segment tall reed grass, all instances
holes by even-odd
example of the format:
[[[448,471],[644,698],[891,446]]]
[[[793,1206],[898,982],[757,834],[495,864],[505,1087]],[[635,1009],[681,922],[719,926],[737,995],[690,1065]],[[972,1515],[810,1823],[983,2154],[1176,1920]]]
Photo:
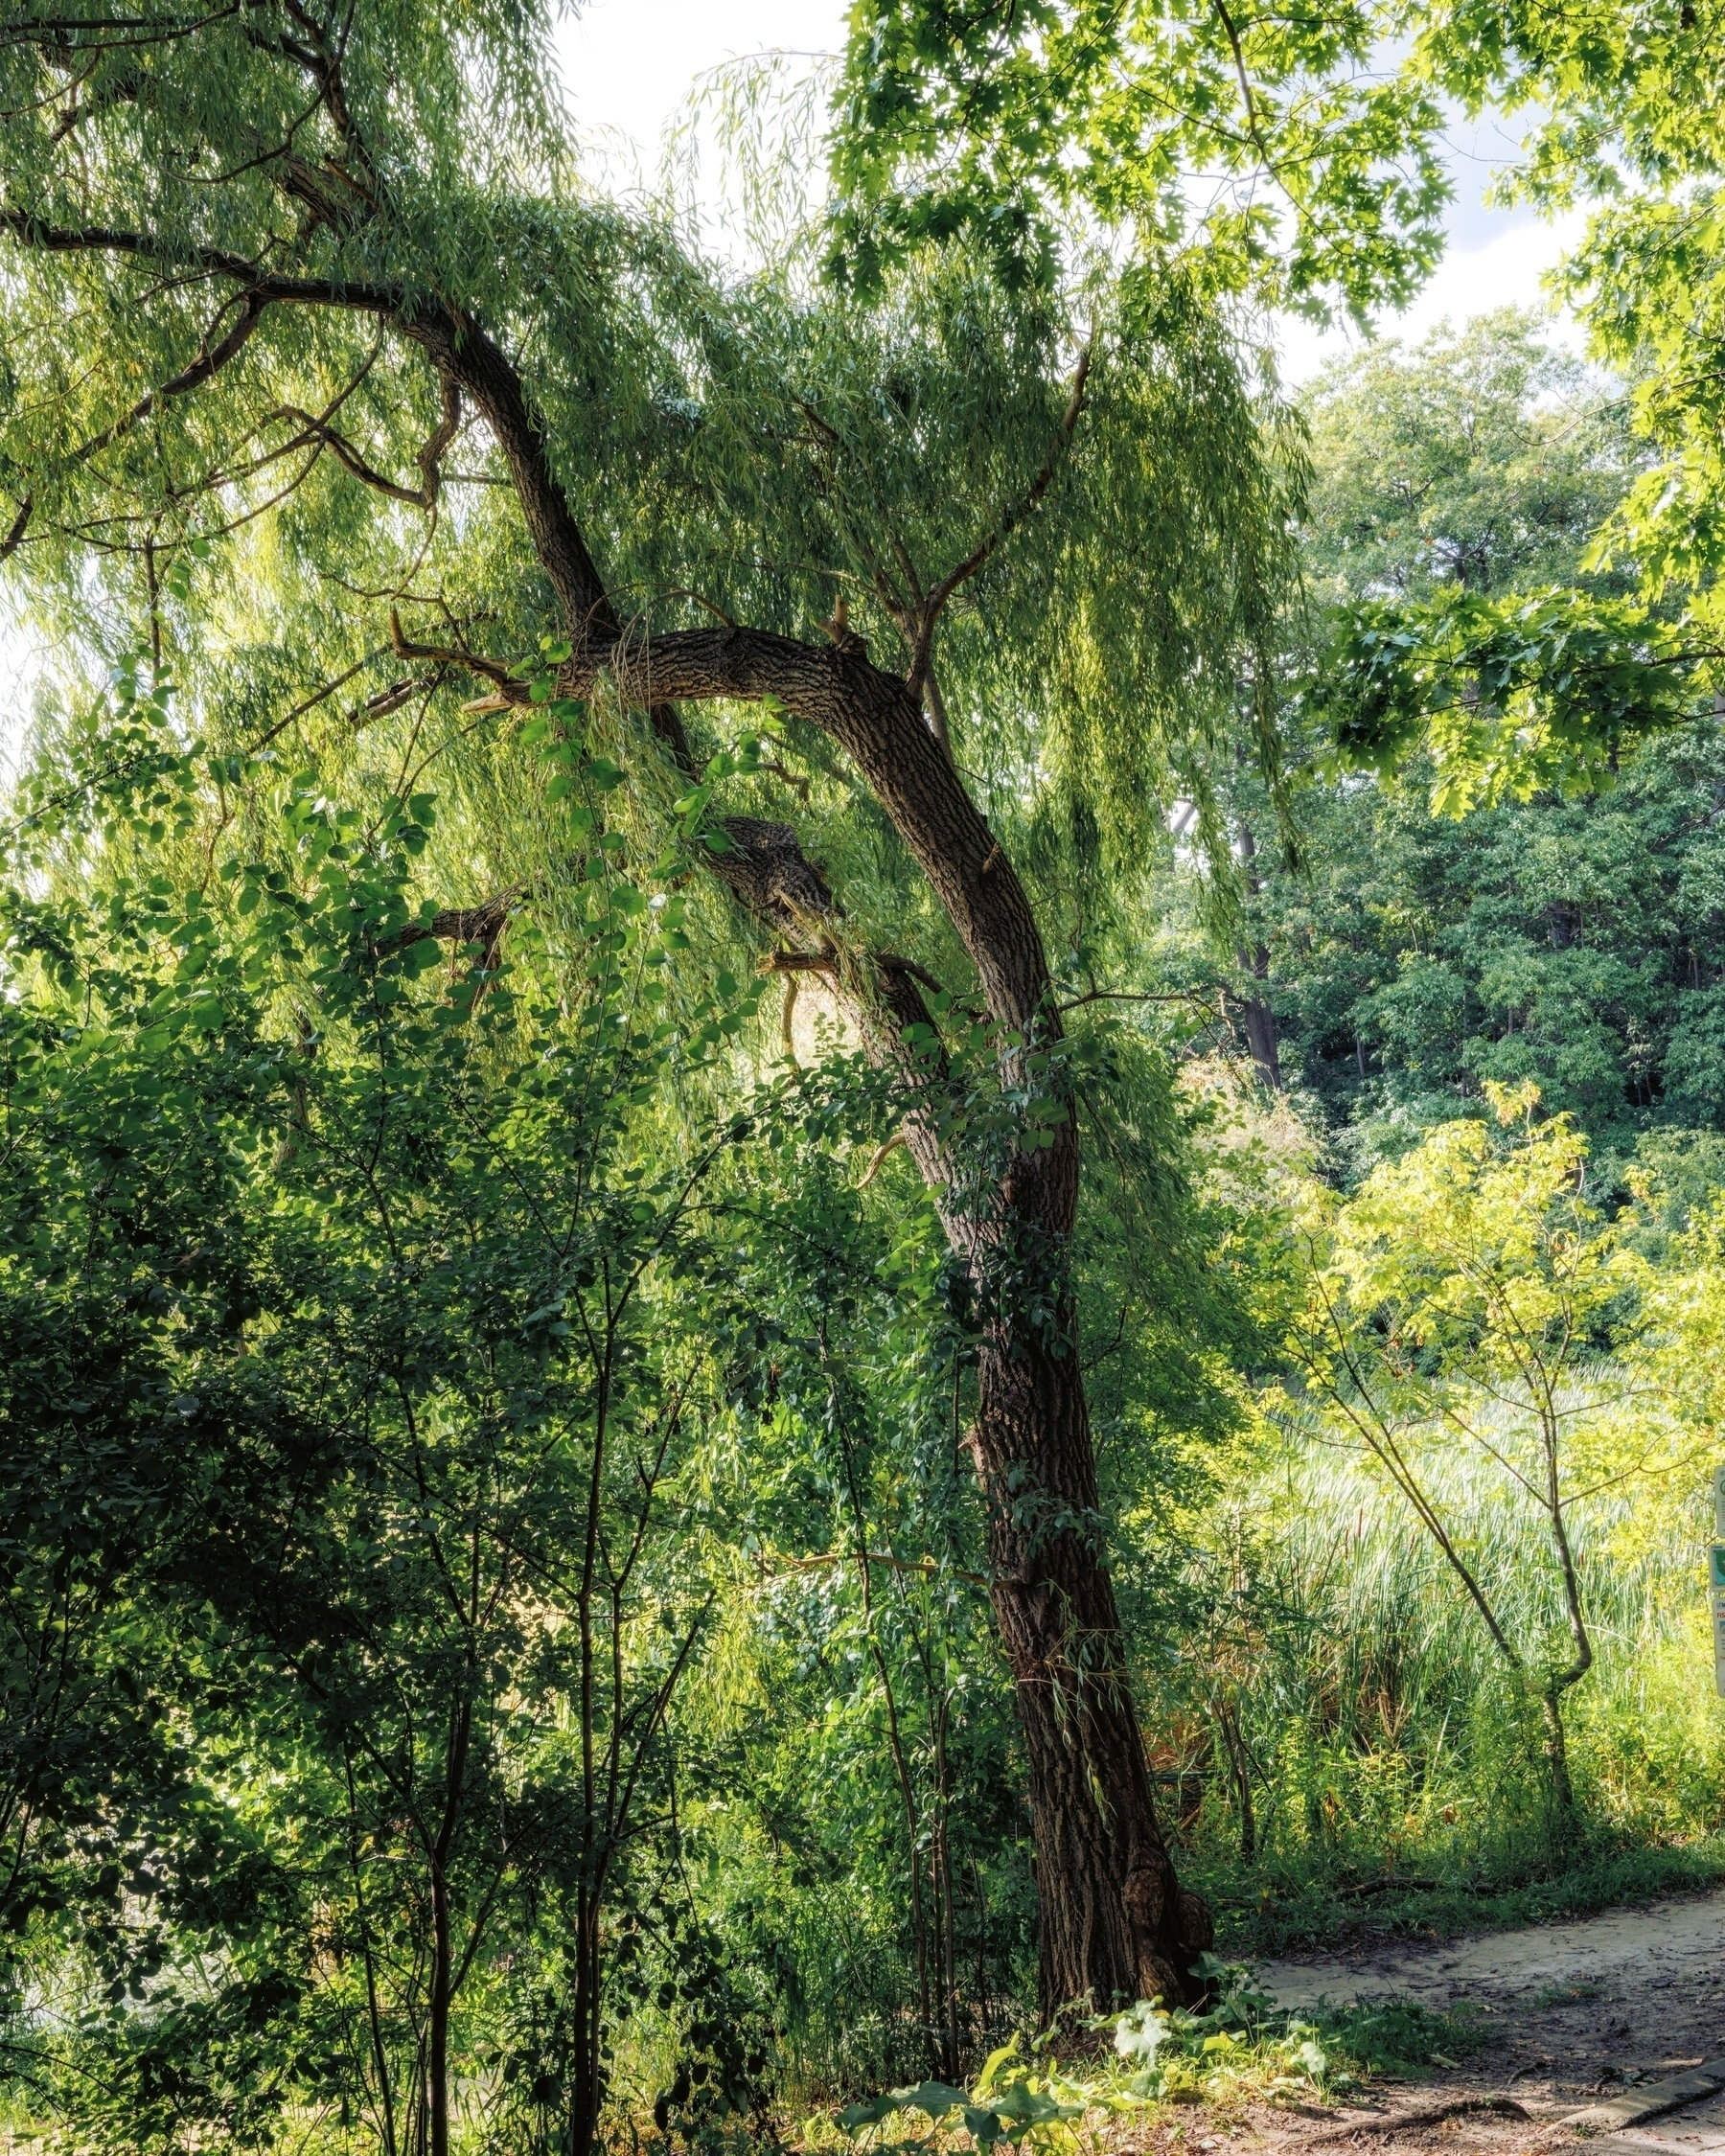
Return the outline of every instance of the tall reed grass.
[[[1225,1909],[1261,1918],[1279,1901],[1349,1899],[1378,1908],[1402,1881],[1476,1893],[1554,1878],[1637,1846],[1700,1851],[1725,1825],[1725,1704],[1715,1696],[1705,1564],[1712,1530],[1709,1460],[1663,1477],[1626,1479],[1576,1506],[1573,1521],[1597,1663],[1564,1706],[1579,1819],[1556,1820],[1543,1765],[1536,1695],[1505,1665],[1475,1608],[1403,1499],[1359,1455],[1291,1428],[1259,1456],[1208,1536],[1211,1548],[1193,1567],[1209,1620],[1180,1657],[1147,1668],[1146,1722],[1184,1732],[1184,1755],[1163,1781],[1183,1797],[1188,1861]],[[1538,1513],[1483,1453],[1435,1441],[1422,1449],[1421,1473],[1504,1623],[1532,1663],[1564,1652],[1559,1584]]]

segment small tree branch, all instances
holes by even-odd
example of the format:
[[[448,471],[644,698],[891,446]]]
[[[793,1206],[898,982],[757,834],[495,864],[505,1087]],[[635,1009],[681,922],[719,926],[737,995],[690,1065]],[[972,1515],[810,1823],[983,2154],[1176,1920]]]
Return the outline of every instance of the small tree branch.
[[[350,473],[372,489],[406,505],[429,512],[436,506],[441,484],[441,460],[458,431],[463,415],[459,384],[446,376],[442,380],[443,413],[439,424],[417,454],[422,485],[417,490],[402,486],[372,467],[335,427],[293,405],[281,405],[272,416],[291,420],[303,429],[301,440],[314,440],[329,447]]]
[[[504,703],[525,706],[531,700],[527,685],[511,675],[507,667],[500,662],[464,650],[414,643],[404,637],[397,609],[391,608],[389,615],[390,643],[397,655],[408,660],[428,661],[466,670],[493,682]]]
[[[759,768],[775,775],[789,789],[796,793],[801,804],[807,808],[812,791],[810,781],[792,772],[779,760],[762,757],[759,761]]]
[[[984,1574],[955,1567],[944,1567],[932,1557],[907,1559],[888,1553],[864,1550],[820,1553],[800,1557],[781,1557],[776,1560],[776,1571],[763,1570],[763,1579],[770,1579],[787,1572],[811,1571],[862,1562],[904,1574],[935,1577],[947,1572],[975,1586],[985,1588],[991,1583]]]
[[[379,654],[368,652],[364,656],[296,705],[248,745],[245,752],[248,757],[255,757],[296,721],[326,701],[367,666]]]
[[[865,1189],[875,1181],[888,1157],[897,1148],[907,1144],[907,1135],[901,1130],[885,1141],[874,1154],[868,1167],[857,1186],[858,1191]]]
[[[915,961],[890,952],[876,953],[875,962],[884,973],[905,975],[917,981],[938,996],[945,993],[941,983],[928,971]]]
[[[781,1017],[781,1040],[786,1059],[795,1065],[798,1061],[795,1050],[794,1027],[794,1011],[800,985],[800,973],[792,969],[785,974],[785,988]]]
[[[1056,1009],[1063,1014],[1099,1001],[1114,1000],[1154,1003],[1189,1003],[1205,1009],[1214,1008],[1207,1000],[1207,995],[1214,991],[1142,992],[1110,991],[1097,989],[1056,1004]]]
[[[166,401],[189,395],[210,378],[243,348],[263,315],[266,303],[252,292],[243,296],[239,319],[219,343],[212,347],[209,341],[231,301],[225,303],[203,339],[196,356],[184,370],[137,401],[121,418],[72,450],[66,460],[69,466],[80,465],[126,435]],[[0,560],[12,551],[22,536],[31,506],[28,496],[13,538],[0,547]]]
[[[1053,443],[1025,493],[1004,512],[991,532],[925,597],[917,610],[917,626],[911,659],[905,680],[914,695],[921,697],[929,665],[934,631],[940,613],[956,589],[986,563],[1007,536],[1029,516],[1051,485],[1061,458],[1071,438],[1083,410],[1093,348],[1088,342],[1081,350],[1071,382],[1068,403]]]
[[[1278,171],[1277,162],[1264,141],[1260,126],[1257,106],[1251,85],[1240,37],[1225,0],[1213,0],[1231,53],[1242,95],[1248,134],[1263,158],[1267,172],[1275,173]]]
[[[4,561],[15,551],[25,537],[34,505],[34,494],[27,493],[4,539],[0,541],[0,561]]]
[[[828,952],[812,953],[775,951],[766,954],[759,962],[759,972],[768,975],[794,975],[805,973],[818,973],[836,977],[839,969],[836,957]]]
[[[662,596],[669,597],[682,597],[692,600],[726,627],[734,629],[737,625],[728,615],[700,593],[688,587],[672,585],[665,587]]]
[[[251,291],[242,296],[239,319],[220,342],[212,347],[209,340],[216,327],[213,323],[193,361],[180,373],[142,398],[125,417],[75,452],[74,462],[84,460],[147,418],[159,402],[192,394],[242,351],[262,318],[267,302]]]
[[[433,674],[404,677],[389,684],[367,699],[353,715],[352,722],[356,730],[375,720],[391,715],[424,692],[436,685],[441,678],[441,670]],[[506,705],[506,700],[498,699],[499,707]]]

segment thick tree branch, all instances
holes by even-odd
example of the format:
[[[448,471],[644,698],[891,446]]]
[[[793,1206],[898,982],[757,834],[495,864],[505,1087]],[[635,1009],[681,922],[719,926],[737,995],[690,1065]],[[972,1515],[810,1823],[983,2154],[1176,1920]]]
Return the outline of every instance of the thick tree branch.
[[[398,318],[404,305],[402,295],[365,283],[283,276],[228,250],[169,241],[157,236],[109,226],[62,227],[11,204],[0,206],[0,229],[9,230],[19,244],[51,252],[116,254],[229,279],[264,303],[299,304],[346,310]]]
[[[513,891],[496,895],[474,907],[442,910],[432,919],[428,933],[437,940],[452,942],[459,946],[481,944],[489,952],[494,949],[518,892]]]
[[[804,858],[794,828],[787,823],[735,814],[720,821],[729,849],[709,859],[709,867],[757,919],[779,931],[820,937],[836,910],[831,891],[819,870]]]
[[[491,971],[494,966],[497,949],[512,910],[522,894],[518,888],[497,894],[472,907],[441,909],[428,924],[415,921],[380,944],[380,951],[402,949],[428,939],[450,943],[459,949],[476,945],[481,948],[480,970]]]
[[[905,682],[843,650],[824,650],[767,631],[712,628],[629,636],[578,651],[560,676],[564,694],[586,699],[607,678],[625,700],[640,706],[671,700],[776,699],[789,712],[820,727],[849,754],[911,849],[978,968],[990,1011],[1019,1032],[1046,1024],[1046,967],[1039,931],[1022,888]]]
[[[21,44],[37,38],[51,39],[54,45],[66,52],[101,51],[180,39],[240,11],[240,0],[191,18],[122,16],[94,20],[72,17],[45,16],[27,17],[0,31],[0,45]],[[99,42],[81,43],[75,41],[88,36]]]
[[[242,350],[262,317],[266,303],[249,291],[242,299],[240,316],[228,333],[213,348],[209,342],[217,324],[207,332],[196,358],[180,373],[152,391],[147,392],[123,417],[72,451],[68,464],[81,464],[132,430],[162,402],[193,393]]]

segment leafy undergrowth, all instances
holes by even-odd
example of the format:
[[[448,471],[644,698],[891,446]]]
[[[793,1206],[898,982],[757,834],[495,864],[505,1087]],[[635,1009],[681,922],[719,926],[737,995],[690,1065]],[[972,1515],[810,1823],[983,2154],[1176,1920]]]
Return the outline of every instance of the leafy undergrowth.
[[[1338,2009],[1313,2018],[1290,2015],[1254,1985],[1247,1969],[1206,1957],[1206,1969],[1216,1987],[1215,2004],[1204,2012],[1166,2011],[1150,2002],[1081,2025],[1094,2051],[1064,2065],[1046,2038],[1023,2051],[1017,2038],[993,2053],[969,2090],[931,2081],[849,2104],[833,2118],[808,2121],[802,2138],[805,2148],[854,2148],[858,2156],[947,2156],[947,2151],[1025,2148],[1040,2156],[1073,2156],[1123,2120],[1152,2126],[1179,2108],[1200,2104],[1234,2111],[1251,2102],[1325,2103],[1380,2076],[1403,2077],[1456,2061],[1478,2041],[1469,2018],[1404,2004]]]
[[[1622,1903],[1713,1888],[1725,1881],[1725,1833],[1678,1845],[1659,1846],[1593,1846],[1565,1866],[1492,1882],[1417,1878],[1395,1884],[1289,1875],[1264,1881],[1250,1901],[1222,1883],[1212,1897],[1222,1940],[1231,1954],[1251,1958],[1375,1934],[1440,1938],[1467,1932],[1500,1930],[1589,1914]]]

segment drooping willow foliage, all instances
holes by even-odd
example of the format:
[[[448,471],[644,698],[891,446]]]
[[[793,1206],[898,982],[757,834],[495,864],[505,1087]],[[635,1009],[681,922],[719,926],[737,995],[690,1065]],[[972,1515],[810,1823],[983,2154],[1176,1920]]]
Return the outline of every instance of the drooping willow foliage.
[[[717,261],[672,208],[598,196],[575,159],[538,8],[362,0],[337,20],[294,0],[131,22],[80,0],[0,27],[0,564],[51,656],[0,848],[0,1994],[29,2111],[113,2150],[167,2141],[586,2153],[608,2110],[656,2147],[765,2134],[774,2107],[971,2064],[1032,2013],[1050,1897],[1009,1608],[1077,1606],[1008,1546],[1081,1548],[1102,1618],[1038,1667],[1101,1669],[1124,1759],[1232,1911],[1327,1889],[1409,1840],[1391,1814],[1417,1801],[1422,1851],[1513,1753],[1516,1805],[1540,1794],[1518,1724],[1457,1757],[1446,1717],[1503,1705],[1355,1471],[1290,1473],[1261,1420],[1305,1257],[1290,1188],[1447,1116],[1484,1066],[1410,950],[1390,817],[1361,779],[1305,798],[1334,919],[1267,862],[1298,816],[1283,773],[1288,688],[1319,645],[1300,621],[1300,524],[1380,472],[1306,487],[1310,444],[1255,352],[1249,297],[1400,292],[1430,259],[1437,198],[1429,83],[1356,77],[1388,17],[1211,19],[1078,8],[1062,106],[1009,27],[931,46],[917,4],[858,10],[909,131],[864,96],[836,107],[843,215],[797,224],[809,189],[761,187],[754,267]],[[1571,1015],[1600,898],[1548,894],[1469,925],[1460,998],[1514,992],[1492,1068],[1528,1073],[1530,1008],[1583,1100],[1622,1086]],[[874,698],[908,768],[936,748],[954,877],[851,731],[720,672],[729,637]],[[1625,1765],[1617,1680],[1576,1705],[1576,1831],[1708,1822],[1713,1766],[1678,1800]],[[1056,1514],[985,1409],[1036,1356],[1082,1499]],[[816,906],[739,908],[720,868],[731,831],[786,832]],[[1239,981],[1276,1077],[1323,1079],[1340,1131],[1226,1075]],[[719,654],[673,719],[625,683],[632,649],[681,630]],[[1665,1575],[1612,1601],[1607,1652],[1651,1638],[1678,1681],[1685,1638]],[[535,519],[553,492],[591,553],[606,622],[590,637]],[[1183,167],[1246,91],[1215,218],[1178,216]],[[1309,154],[1287,254],[1252,185],[1267,133]],[[1530,680],[1572,616],[1513,589],[1493,616]],[[871,1034],[840,993],[867,960],[880,999],[909,983],[926,1023]],[[1669,654],[1637,652],[1621,692],[1647,724],[1693,700],[1643,694]],[[954,196],[929,182],[949,90],[967,114]],[[1526,1819],[1466,1846],[1504,1873],[1530,1861]],[[1195,108],[1146,133],[1124,120],[1174,78]],[[1527,1555],[1520,1523],[1480,1501],[1505,1581]],[[990,1010],[1015,935],[1025,1041]],[[974,924],[1014,878],[1024,906],[993,947]],[[1507,804],[1492,827],[1513,881],[1530,856]],[[945,1159],[918,1156],[936,1066]],[[1255,1539],[1217,1500],[1228,1482],[1265,1513]],[[1343,1834],[1340,1809],[1368,1784],[1392,1795]],[[1350,1544],[1312,1525],[1345,1502],[1363,1522]],[[1307,680],[1301,750],[1329,748]],[[488,403],[456,357],[508,378]],[[1682,1259],[1715,1296],[1711,1245]]]
[[[380,776],[421,717],[417,699],[379,716],[374,701],[402,672],[385,648],[391,602],[417,634],[517,661],[544,632],[546,599],[485,428],[449,406],[410,343],[337,308],[249,307],[193,263],[281,258],[283,218],[300,219],[293,269],[401,292],[453,293],[517,356],[549,448],[626,617],[657,627],[722,616],[803,634],[843,604],[878,659],[909,657],[908,609],[921,586],[983,555],[951,604],[934,659],[936,687],[988,804],[1010,816],[1047,796],[1065,833],[1096,832],[1113,860],[1140,860],[1172,795],[1195,798],[1213,858],[1227,858],[1210,775],[1243,704],[1265,769],[1274,765],[1272,628],[1293,574],[1286,529],[1300,493],[1298,437],[1253,378],[1236,332],[1174,256],[1118,274],[1078,259],[1055,286],[1012,290],[982,254],[926,249],[865,301],[823,289],[791,253],[741,282],[701,258],[662,215],[596,201],[582,187],[545,83],[544,25],[533,11],[494,11],[421,37],[409,11],[379,10],[355,27],[341,90],[364,170],[332,180],[340,129],[296,106],[303,70],[237,19],[134,41],[80,34],[62,66],[24,39],[3,52],[12,232],[121,227],[149,237],[154,254],[11,248],[0,486],[18,513],[11,572],[51,619],[112,660],[145,622],[164,663],[182,670],[211,743],[243,749],[340,677],[343,683],[273,740],[349,758],[352,714],[373,699],[358,764]],[[470,685],[447,677],[430,692],[444,727]],[[187,587],[170,572],[210,548]]]

